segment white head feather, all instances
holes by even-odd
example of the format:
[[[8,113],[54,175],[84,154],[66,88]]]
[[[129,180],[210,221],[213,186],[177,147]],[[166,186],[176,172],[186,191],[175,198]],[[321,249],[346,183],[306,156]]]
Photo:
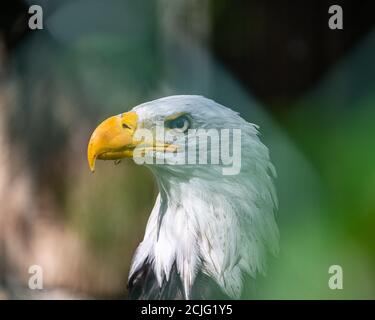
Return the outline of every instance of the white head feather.
[[[188,113],[192,118],[194,128],[241,129],[242,154],[240,174],[234,175],[222,175],[221,165],[149,165],[157,180],[160,191],[148,222],[143,240],[139,246],[134,257],[129,277],[146,262],[151,262],[160,286],[169,277],[172,266],[175,263],[183,284],[186,298],[188,298],[198,269],[213,278],[226,294],[237,299],[242,291],[244,273],[254,277],[259,272],[264,274],[267,250],[276,255],[278,248],[278,230],[273,213],[278,204],[272,178],[276,173],[270,160],[268,150],[258,137],[257,126],[247,122],[235,112],[213,101],[200,96],[183,95],[167,97],[139,105],[132,110],[137,113],[140,123],[150,127],[158,121],[162,121],[167,117],[177,113]],[[188,143],[186,138],[183,143]]]

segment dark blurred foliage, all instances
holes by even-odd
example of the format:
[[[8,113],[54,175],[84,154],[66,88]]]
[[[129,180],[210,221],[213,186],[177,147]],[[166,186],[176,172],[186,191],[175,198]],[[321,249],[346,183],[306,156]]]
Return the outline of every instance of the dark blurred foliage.
[[[212,15],[212,32],[211,41],[214,52],[219,58],[242,82],[245,86],[277,116],[291,108],[292,104],[319,82],[331,67],[365,38],[375,25],[373,1],[369,0],[359,2],[351,1],[318,1],[314,0],[300,1],[296,0],[288,1],[241,1],[219,0],[211,1]],[[328,7],[333,4],[340,5],[344,8],[344,31],[333,31],[328,28]]]
[[[3,39],[3,45],[4,43],[8,52],[20,43],[29,30],[27,22],[28,20],[28,8],[24,2],[20,0],[11,1],[2,4],[2,9],[0,13],[0,29],[1,35]]]
[[[265,102],[265,107],[270,108],[277,115],[287,108],[321,79],[329,68],[360,42],[371,31],[375,24],[373,13],[374,6],[371,0],[361,1],[360,5],[354,1],[345,0],[333,1],[318,1],[310,0],[301,2],[297,0],[289,1],[286,6],[285,1],[266,0],[262,1],[240,1],[219,0],[210,2],[210,44],[214,53],[242,82],[259,99]],[[5,41],[8,51],[18,45],[31,31],[27,26],[27,20],[29,16],[27,12],[28,7],[23,0],[15,0],[4,5],[0,13],[0,29]],[[342,5],[345,9],[345,32],[339,31],[333,32],[327,28],[328,12],[327,7],[334,4]],[[59,1],[48,2],[47,14],[54,11],[59,5]],[[274,57],[276,51],[278,55],[276,60]]]

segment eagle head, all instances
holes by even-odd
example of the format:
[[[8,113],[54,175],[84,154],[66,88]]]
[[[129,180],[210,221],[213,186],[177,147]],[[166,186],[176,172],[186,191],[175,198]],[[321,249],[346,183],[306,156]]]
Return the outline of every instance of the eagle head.
[[[153,298],[167,297],[165,287],[180,281],[181,298],[197,298],[193,291],[202,275],[208,277],[230,298],[239,298],[242,292],[245,276],[255,277],[258,272],[264,273],[267,251],[275,254],[278,250],[278,229],[273,215],[278,204],[273,182],[275,170],[270,160],[268,149],[259,139],[257,126],[246,121],[236,112],[202,96],[181,95],[167,97],[138,105],[130,111],[106,119],[93,132],[88,145],[88,163],[93,172],[96,160],[116,160],[128,158],[151,169],[158,183],[159,193],[148,221],[143,241],[139,245],[134,256],[129,276],[131,284],[142,281],[138,275],[147,266],[147,278],[142,272],[142,277],[154,282],[153,286],[147,286],[152,292],[145,296]]]

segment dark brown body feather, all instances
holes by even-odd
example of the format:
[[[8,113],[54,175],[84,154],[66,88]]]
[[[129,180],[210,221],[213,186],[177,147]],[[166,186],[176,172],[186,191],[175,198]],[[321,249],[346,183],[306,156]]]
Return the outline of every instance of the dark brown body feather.
[[[138,270],[133,274],[128,283],[129,299],[154,300],[181,300],[185,299],[183,286],[175,265],[172,267],[169,280],[164,279],[161,286],[159,286],[152,267],[151,263],[146,263]],[[199,271],[193,285],[189,299],[229,299],[228,295],[225,295],[216,283],[206,275]]]

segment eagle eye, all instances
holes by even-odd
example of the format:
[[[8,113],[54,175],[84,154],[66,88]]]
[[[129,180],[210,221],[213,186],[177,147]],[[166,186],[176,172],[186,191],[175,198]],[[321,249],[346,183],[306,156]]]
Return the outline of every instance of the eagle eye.
[[[176,129],[180,131],[184,132],[190,128],[191,126],[191,120],[187,115],[183,115],[173,119],[168,120],[165,122],[165,126],[170,129]]]

